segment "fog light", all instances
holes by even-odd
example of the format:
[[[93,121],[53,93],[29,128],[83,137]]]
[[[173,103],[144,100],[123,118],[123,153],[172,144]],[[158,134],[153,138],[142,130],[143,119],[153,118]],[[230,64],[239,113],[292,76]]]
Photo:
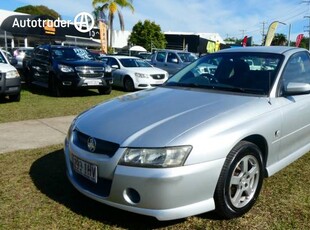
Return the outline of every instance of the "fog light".
[[[72,82],[70,81],[64,81],[61,83],[65,86],[69,86],[72,85]]]
[[[124,198],[128,203],[132,204],[136,204],[140,202],[140,197],[139,193],[135,190],[131,188],[126,188],[128,189],[124,190],[123,194]]]

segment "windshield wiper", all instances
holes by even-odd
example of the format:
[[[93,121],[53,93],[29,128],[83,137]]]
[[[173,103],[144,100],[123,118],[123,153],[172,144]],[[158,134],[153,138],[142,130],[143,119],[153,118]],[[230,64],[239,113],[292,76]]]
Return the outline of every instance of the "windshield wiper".
[[[236,92],[258,94],[266,94],[266,92],[264,90],[260,89],[247,88],[231,86],[215,86],[216,89],[227,91]]]
[[[166,83],[165,86],[174,86],[181,87],[196,88],[206,88],[211,89],[214,87],[211,85],[203,85],[195,83],[188,83],[172,82],[168,82],[170,83]]]
[[[203,85],[195,83],[188,83],[172,82],[168,82],[170,83],[166,83],[165,86],[170,86],[175,87],[173,86],[180,87],[196,88],[209,89],[225,91],[234,92],[246,93],[255,94],[259,94],[264,95],[262,94],[267,94],[265,90],[259,89],[247,88],[231,86],[227,85],[217,85],[213,84],[207,85]]]

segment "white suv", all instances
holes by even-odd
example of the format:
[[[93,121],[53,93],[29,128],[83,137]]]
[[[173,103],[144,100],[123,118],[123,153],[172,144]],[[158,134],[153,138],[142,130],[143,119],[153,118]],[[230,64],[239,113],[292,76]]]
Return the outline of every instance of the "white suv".
[[[0,97],[4,98],[2,97],[8,96],[11,102],[12,101],[20,101],[21,81],[19,74],[15,67],[12,65],[4,54],[0,48]]]

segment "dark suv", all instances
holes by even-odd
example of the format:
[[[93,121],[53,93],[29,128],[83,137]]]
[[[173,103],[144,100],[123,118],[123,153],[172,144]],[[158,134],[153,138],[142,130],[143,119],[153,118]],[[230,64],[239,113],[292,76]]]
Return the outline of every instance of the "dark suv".
[[[36,48],[27,64],[25,78],[26,83],[31,83],[49,88],[54,96],[61,96],[66,89],[98,89],[100,94],[110,94],[112,81],[111,68],[103,63],[95,59],[93,55],[88,50],[78,47],[74,47],[50,45],[41,45]]]

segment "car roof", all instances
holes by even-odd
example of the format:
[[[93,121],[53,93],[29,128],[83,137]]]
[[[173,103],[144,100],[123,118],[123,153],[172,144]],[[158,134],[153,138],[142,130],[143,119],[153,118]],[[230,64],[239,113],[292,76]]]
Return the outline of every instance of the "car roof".
[[[157,52],[170,52],[185,53],[191,53],[191,52],[183,50],[179,50],[167,49],[158,49],[154,51]]]
[[[77,48],[84,49],[84,48],[76,46],[68,46],[56,45],[42,44],[44,45],[40,45],[35,48],[43,47],[45,48],[60,49],[72,49]]]
[[[34,49],[34,47],[13,47],[15,48],[11,48],[14,49],[23,50],[27,50]]]
[[[242,52],[248,52],[263,53],[267,53],[284,54],[288,52],[307,51],[306,49],[288,46],[253,46],[249,47],[241,47],[224,49],[217,52],[221,53],[225,53]]]
[[[127,58],[134,59],[140,59],[140,58],[133,56],[118,55],[108,55],[105,57],[112,57],[118,59],[129,59]]]

